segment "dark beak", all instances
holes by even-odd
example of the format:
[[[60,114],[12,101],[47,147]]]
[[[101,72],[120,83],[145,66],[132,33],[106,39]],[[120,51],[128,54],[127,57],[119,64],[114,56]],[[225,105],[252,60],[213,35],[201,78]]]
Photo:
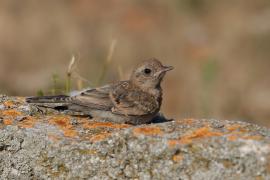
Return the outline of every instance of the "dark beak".
[[[174,69],[174,67],[172,66],[163,66],[163,68],[162,72],[166,72]]]
[[[155,72],[155,76],[160,76],[161,74],[165,74],[165,72],[169,71],[174,69],[173,66],[163,66],[161,70],[156,73]]]

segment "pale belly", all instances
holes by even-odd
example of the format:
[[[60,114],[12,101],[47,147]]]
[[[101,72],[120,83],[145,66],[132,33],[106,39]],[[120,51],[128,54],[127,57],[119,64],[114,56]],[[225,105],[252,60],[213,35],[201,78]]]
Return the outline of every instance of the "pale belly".
[[[95,110],[91,110],[88,114],[94,118],[98,118],[98,119],[110,122],[119,123],[125,123],[132,124],[136,125],[143,124],[151,122],[151,121],[156,115],[157,114],[153,114],[145,116],[129,116],[113,114],[111,111],[105,111]]]

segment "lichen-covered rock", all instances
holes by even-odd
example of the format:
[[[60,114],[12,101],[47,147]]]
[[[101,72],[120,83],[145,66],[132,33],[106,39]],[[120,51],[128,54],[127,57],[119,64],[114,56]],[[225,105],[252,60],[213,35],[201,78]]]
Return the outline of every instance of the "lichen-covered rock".
[[[212,120],[201,120],[191,119],[177,120],[169,122],[137,126],[132,126],[124,124],[116,124],[79,117],[74,117],[52,111],[43,114],[37,109],[26,104],[23,98],[0,96],[0,179],[168,179],[172,180],[177,179],[246,179],[270,179],[270,130],[251,124],[240,122]]]

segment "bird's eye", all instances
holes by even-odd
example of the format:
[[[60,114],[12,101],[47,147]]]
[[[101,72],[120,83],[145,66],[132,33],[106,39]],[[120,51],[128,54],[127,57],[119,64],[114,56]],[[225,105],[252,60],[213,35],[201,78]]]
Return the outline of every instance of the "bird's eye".
[[[144,73],[146,74],[150,74],[151,73],[151,69],[146,68],[145,70],[144,68]]]

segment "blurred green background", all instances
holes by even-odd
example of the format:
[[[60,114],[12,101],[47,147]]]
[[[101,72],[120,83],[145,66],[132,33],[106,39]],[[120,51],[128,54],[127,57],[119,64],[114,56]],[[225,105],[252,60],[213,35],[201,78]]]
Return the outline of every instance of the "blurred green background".
[[[74,54],[76,61],[76,69],[72,69],[71,80],[71,88],[75,90],[88,86],[100,85],[120,79],[128,78],[130,71],[139,61],[152,57],[158,58],[165,64],[174,66],[175,70],[169,73],[163,82],[164,92],[164,98],[162,110],[167,116],[175,118],[213,118],[237,120],[245,120],[270,127],[270,0],[262,0],[154,0],[48,0],[44,1],[28,0],[21,1],[15,0],[0,0],[0,92],[10,95],[22,96],[59,93],[65,89],[66,75],[71,58]],[[108,63],[109,49],[114,46],[113,53]]]

